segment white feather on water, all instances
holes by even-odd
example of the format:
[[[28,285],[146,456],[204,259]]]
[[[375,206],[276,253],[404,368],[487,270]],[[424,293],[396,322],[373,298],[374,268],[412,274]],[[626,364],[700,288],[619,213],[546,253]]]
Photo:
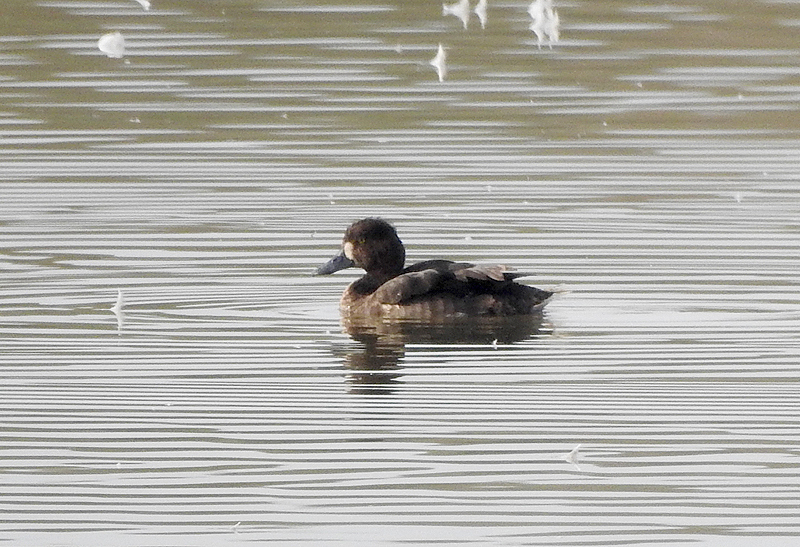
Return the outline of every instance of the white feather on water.
[[[481,28],[485,29],[486,24],[487,20],[487,14],[488,0],[479,0],[475,7],[473,11],[478,18],[481,24]]]
[[[452,15],[460,19],[465,29],[467,28],[470,16],[470,11],[469,0],[461,0],[451,5],[445,4],[442,5],[442,13],[444,16],[448,15]]]
[[[581,448],[581,444],[578,444],[573,450],[569,452],[565,458],[565,462],[566,461],[570,463],[578,470],[580,470],[579,463],[579,449]]]
[[[117,321],[117,325],[118,331],[122,329],[124,322],[124,315],[123,308],[125,304],[125,298],[122,289],[118,289],[117,299],[114,305],[110,309],[116,317]]]
[[[552,0],[535,0],[529,5],[528,12],[532,21],[529,27],[537,36],[538,47],[541,48],[542,43],[546,40],[550,48],[552,48],[552,44],[558,42],[560,37],[560,19],[558,13],[552,6]]]
[[[122,58],[125,54],[125,42],[124,38],[120,32],[116,31],[103,35],[98,41],[98,47],[100,51],[104,53],[110,58]]]
[[[437,52],[436,56],[431,60],[429,64],[435,68],[440,82],[444,81],[447,74],[446,57],[447,56],[444,47],[440,42]]]

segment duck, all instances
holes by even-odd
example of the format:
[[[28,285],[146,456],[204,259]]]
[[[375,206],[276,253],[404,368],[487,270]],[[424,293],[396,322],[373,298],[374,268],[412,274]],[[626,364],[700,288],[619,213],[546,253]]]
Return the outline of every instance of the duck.
[[[340,252],[316,270],[314,275],[328,275],[347,268],[356,267],[363,269],[366,273],[347,287],[340,300],[340,312],[345,317],[366,317],[386,319],[403,319],[427,322],[467,317],[484,316],[508,317],[540,314],[544,306],[553,296],[553,292],[518,283],[516,279],[527,275],[502,265],[478,265],[441,259],[428,260],[405,266],[406,250],[394,227],[384,219],[372,217],[356,221],[346,229]]]

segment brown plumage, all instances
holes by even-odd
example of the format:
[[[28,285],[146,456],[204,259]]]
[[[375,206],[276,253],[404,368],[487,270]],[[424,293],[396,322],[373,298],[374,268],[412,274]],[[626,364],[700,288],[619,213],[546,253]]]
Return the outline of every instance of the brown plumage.
[[[524,275],[501,265],[476,265],[445,260],[428,260],[404,268],[405,249],[394,228],[387,222],[378,218],[368,218],[356,222],[347,229],[343,239],[342,251],[316,271],[316,275],[324,275],[353,266],[363,268],[367,273],[347,287],[340,301],[342,313],[349,316],[362,315],[435,322],[453,317],[474,316],[506,316],[534,314],[540,311],[554,293],[517,283],[515,279]]]

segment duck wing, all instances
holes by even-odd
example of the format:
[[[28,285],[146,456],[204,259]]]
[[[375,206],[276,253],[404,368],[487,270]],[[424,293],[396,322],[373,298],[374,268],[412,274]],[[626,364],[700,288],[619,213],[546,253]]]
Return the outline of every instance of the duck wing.
[[[512,281],[513,279],[527,275],[523,273],[517,272],[510,268],[503,265],[469,265],[467,267],[454,270],[455,278],[461,281],[469,281],[469,280],[490,282],[488,281],[505,282]]]
[[[382,284],[374,293],[374,298],[384,304],[400,304],[418,296],[436,293],[449,293],[460,296],[476,291],[489,292],[506,284],[518,277],[526,275],[501,265],[475,265],[467,263],[460,263],[444,260],[430,260],[412,265],[405,269],[404,273]]]
[[[435,270],[431,269],[413,273],[402,274],[384,283],[373,293],[373,297],[379,302],[385,304],[397,304],[423,294],[434,292],[436,288],[441,282],[441,273]]]

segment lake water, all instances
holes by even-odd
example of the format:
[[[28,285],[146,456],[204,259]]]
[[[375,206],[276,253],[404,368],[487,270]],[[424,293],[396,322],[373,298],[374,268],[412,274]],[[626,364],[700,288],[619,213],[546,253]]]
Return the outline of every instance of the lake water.
[[[562,40],[538,48],[525,1],[490,1],[484,30],[474,13],[465,27],[436,1],[154,0],[149,11],[133,0],[4,0],[0,19],[0,542],[21,546],[428,545],[788,545],[800,538],[800,72],[800,7],[796,2],[699,0],[688,3],[557,0]],[[313,269],[337,252],[344,228],[356,218],[380,215],[395,223],[413,261],[437,257],[510,265],[535,274],[526,282],[560,292],[539,321],[510,332],[347,333],[339,322],[338,297],[358,271],[313,278]],[[108,58],[96,48],[100,35],[119,30],[127,41],[124,59]],[[429,64],[441,42],[449,55],[443,83]],[[122,312],[111,313],[121,290]]]

